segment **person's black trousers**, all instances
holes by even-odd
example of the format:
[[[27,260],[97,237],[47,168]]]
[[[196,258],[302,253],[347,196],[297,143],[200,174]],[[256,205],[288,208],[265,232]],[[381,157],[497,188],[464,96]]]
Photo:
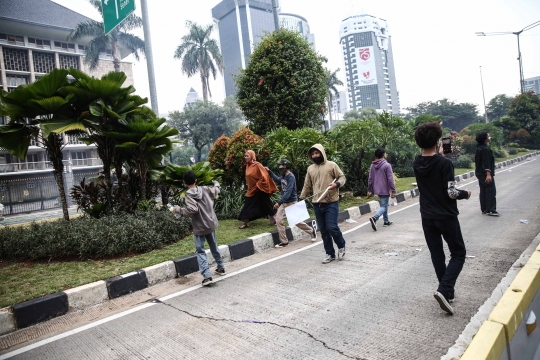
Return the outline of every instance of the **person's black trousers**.
[[[486,177],[478,177],[478,180],[480,188],[480,204],[482,212],[489,212],[496,211],[496,193],[495,178],[496,177],[492,176],[492,182],[489,184],[486,183]]]
[[[430,219],[422,218],[422,224],[426,241],[431,254],[432,261],[439,283],[437,291],[448,299],[454,299],[454,289],[456,281],[464,265],[466,254],[465,246],[460,227],[458,218],[438,219]],[[450,251],[450,261],[446,266],[442,237],[445,240]]]

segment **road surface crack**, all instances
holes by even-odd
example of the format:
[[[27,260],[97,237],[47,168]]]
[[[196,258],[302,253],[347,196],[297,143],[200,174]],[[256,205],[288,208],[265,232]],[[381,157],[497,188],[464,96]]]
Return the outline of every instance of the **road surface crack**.
[[[330,346],[325,342],[317,338],[310,333],[304,330],[290,326],[284,325],[269,321],[249,320],[238,320],[206,316],[196,315],[167,303],[163,302],[158,299],[154,299],[153,302],[160,303],[176,310],[194,318],[213,321],[220,322],[246,323],[261,324],[267,324],[271,325],[285,329],[296,331],[306,335],[313,340],[319,343],[329,350],[336,352],[345,357],[350,359],[359,360],[367,360],[365,359],[351,356],[346,354],[342,351],[338,349],[334,348]]]

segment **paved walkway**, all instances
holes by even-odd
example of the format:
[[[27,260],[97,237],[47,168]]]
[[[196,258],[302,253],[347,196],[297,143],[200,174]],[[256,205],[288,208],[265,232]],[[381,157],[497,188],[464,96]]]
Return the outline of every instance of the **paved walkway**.
[[[35,221],[49,219],[62,218],[63,216],[62,208],[58,208],[58,209],[42,211],[23,214],[11,215],[4,216],[4,220],[0,222],[0,226],[6,226],[25,223],[29,223]],[[73,206],[68,209],[70,216],[78,214],[76,206]]]

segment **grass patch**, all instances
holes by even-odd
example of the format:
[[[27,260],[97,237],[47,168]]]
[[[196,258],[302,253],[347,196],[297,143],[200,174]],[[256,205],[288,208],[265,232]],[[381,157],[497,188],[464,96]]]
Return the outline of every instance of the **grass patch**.
[[[496,158],[495,161],[496,163],[517,158],[518,157],[525,155],[531,152],[532,151],[528,151],[526,152],[519,152],[518,154],[514,155],[510,155],[506,157],[502,158]]]

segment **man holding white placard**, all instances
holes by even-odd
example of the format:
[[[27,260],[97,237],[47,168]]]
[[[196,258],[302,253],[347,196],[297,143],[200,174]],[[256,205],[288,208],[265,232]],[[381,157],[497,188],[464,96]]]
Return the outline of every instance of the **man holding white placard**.
[[[312,201],[318,226],[320,230],[324,245],[326,256],[322,262],[326,264],[334,260],[336,256],[333,241],[338,247],[338,259],[342,260],[345,255],[345,241],[338,225],[339,201],[339,188],[345,184],[346,179],[344,174],[337,164],[334,162],[327,160],[323,146],[320,144],[314,144],[308,152],[308,156],[313,163],[308,168],[304,184],[300,198],[303,199],[307,198],[310,192],[313,191],[313,197]]]
[[[280,240],[280,244],[276,245],[276,247],[284,247],[288,245],[288,240],[286,234],[286,229],[284,223],[285,209],[297,203],[297,193],[296,180],[294,175],[290,170],[291,163],[286,159],[281,159],[278,164],[281,177],[275,175],[267,166],[266,168],[269,173],[276,184],[280,184],[281,188],[281,198],[274,206],[277,211],[275,218]],[[307,233],[311,235],[312,241],[316,241],[316,231],[303,222],[300,222],[295,225]],[[289,221],[289,225],[294,225]]]

